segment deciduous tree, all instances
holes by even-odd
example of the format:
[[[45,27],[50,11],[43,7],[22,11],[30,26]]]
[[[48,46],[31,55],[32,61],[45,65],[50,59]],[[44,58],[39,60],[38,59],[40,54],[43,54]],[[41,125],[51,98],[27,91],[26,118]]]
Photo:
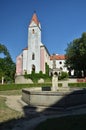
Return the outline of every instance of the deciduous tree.
[[[68,44],[68,46],[66,50],[66,62],[65,62],[67,67],[70,69],[74,69],[76,73],[77,76],[82,76],[82,72],[83,72],[83,76],[86,77],[86,33],[83,33],[81,37],[81,38],[76,39],[72,41],[72,42]]]
[[[14,79],[15,71],[15,63],[13,62],[9,52],[6,47],[5,45],[1,44],[0,45],[0,54],[4,56],[0,56],[0,81],[3,76],[6,82],[11,81],[15,80]]]

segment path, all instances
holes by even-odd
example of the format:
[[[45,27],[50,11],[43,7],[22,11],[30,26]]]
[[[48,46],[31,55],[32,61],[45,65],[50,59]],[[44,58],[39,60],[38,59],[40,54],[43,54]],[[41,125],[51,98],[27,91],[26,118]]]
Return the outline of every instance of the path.
[[[20,103],[21,99],[21,96],[8,96],[7,97],[6,96],[7,100],[6,102],[7,106],[17,111],[23,112],[23,109],[24,105],[27,105],[23,103],[23,104]]]
[[[21,96],[12,96],[0,95],[2,97],[6,97],[6,105],[10,108],[17,111],[22,112],[23,112],[23,107],[26,106],[26,103],[22,102],[23,103],[20,103],[21,99]]]

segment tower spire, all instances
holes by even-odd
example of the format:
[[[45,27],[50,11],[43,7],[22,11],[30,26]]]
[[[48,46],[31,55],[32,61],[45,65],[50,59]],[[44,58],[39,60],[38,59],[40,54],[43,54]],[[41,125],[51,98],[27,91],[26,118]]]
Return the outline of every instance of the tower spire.
[[[34,13],[32,17],[31,22],[34,21],[39,27],[39,21],[36,14],[36,11],[34,11]]]

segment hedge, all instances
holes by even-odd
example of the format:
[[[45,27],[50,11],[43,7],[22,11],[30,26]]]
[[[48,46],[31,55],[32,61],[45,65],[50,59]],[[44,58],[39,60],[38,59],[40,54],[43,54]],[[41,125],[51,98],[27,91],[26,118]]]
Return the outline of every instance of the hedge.
[[[8,84],[0,85],[0,91],[13,90],[18,90],[24,88],[37,87],[51,86],[53,85],[50,83],[43,83],[37,84],[39,83],[35,83],[33,84]],[[68,86],[71,87],[78,87],[85,88],[86,87],[86,83],[68,83]],[[60,83],[57,84],[59,85],[57,86],[62,87],[62,84]]]
[[[18,90],[24,88],[37,87],[47,86],[51,86],[51,83],[45,83],[41,84],[40,82],[40,84],[36,83],[32,84],[8,84],[0,85],[0,91],[11,90]]]
[[[71,87],[82,87],[80,88],[86,87],[86,83],[85,82],[83,83],[68,83],[68,86]]]

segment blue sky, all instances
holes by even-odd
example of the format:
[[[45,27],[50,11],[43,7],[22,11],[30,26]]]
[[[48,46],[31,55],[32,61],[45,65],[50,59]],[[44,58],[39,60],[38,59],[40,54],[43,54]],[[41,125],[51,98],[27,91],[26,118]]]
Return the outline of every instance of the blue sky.
[[[0,43],[5,45],[9,51],[12,58],[15,63],[16,59],[16,56],[20,54],[23,48],[27,47],[28,26],[35,10],[42,27],[42,42],[48,49],[50,53],[51,54],[55,53],[60,54],[65,54],[65,49],[67,48],[67,44],[74,40],[76,38],[82,37],[81,36],[83,32],[86,32],[86,0],[0,0]]]

